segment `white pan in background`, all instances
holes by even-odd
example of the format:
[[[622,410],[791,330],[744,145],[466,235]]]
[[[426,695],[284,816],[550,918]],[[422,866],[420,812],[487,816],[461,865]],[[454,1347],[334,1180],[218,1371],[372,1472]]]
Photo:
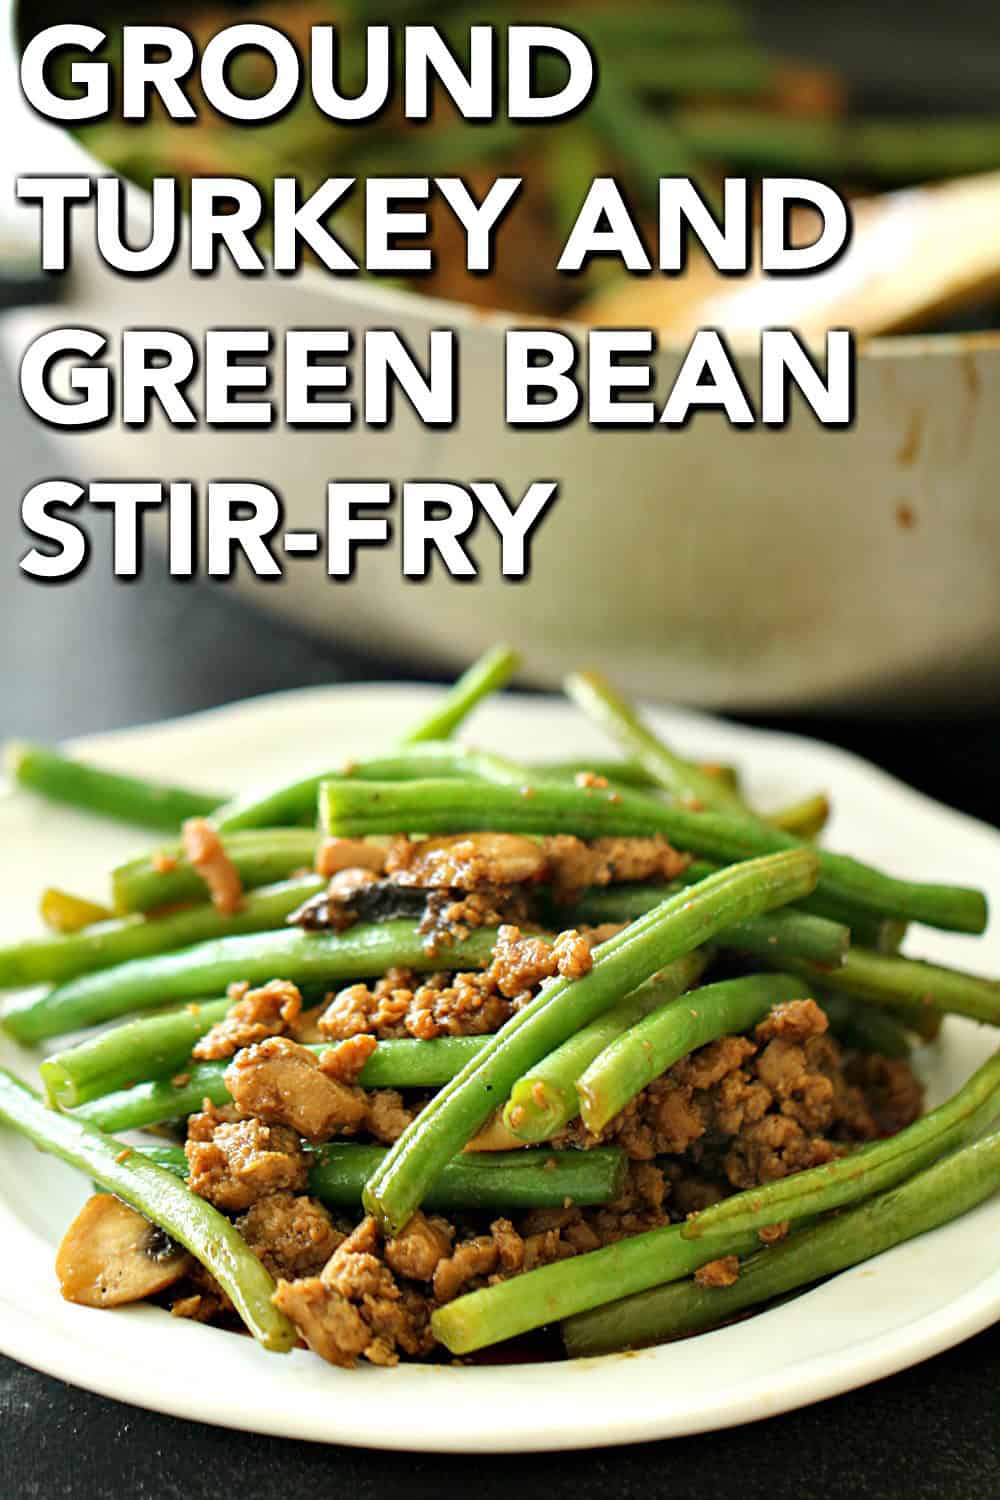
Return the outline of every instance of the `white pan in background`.
[[[83,233],[60,307],[23,314],[6,328],[6,353],[15,362],[31,334],[54,323],[94,326],[114,340],[124,326],[178,327],[195,336],[213,326],[267,325],[278,337],[288,327],[397,327],[419,351],[433,326],[460,328],[462,421],[450,431],[425,430],[403,408],[389,430],[174,431],[161,421],[140,433],[112,424],[91,433],[59,433],[63,474],[78,477],[256,478],[284,496],[287,530],[322,527],[328,478],[496,479],[516,498],[533,478],[558,478],[562,497],[537,532],[531,577],[518,585],[502,582],[493,530],[483,524],[473,544],[482,570],[472,590],[439,569],[422,585],[402,582],[398,549],[363,550],[354,584],[331,584],[322,557],[287,560],[285,580],[262,586],[243,568],[236,584],[263,607],[335,639],[424,663],[457,666],[500,637],[524,649],[534,678],[554,682],[568,657],[605,669],[628,691],[715,707],[768,709],[851,703],[869,706],[988,697],[1000,678],[1000,420],[1000,334],[891,338],[874,340],[859,353],[855,425],[849,430],[823,429],[804,408],[784,431],[730,429],[717,413],[700,413],[685,430],[589,431],[581,422],[554,431],[508,432],[502,423],[502,316],[491,317],[363,280],[337,281],[314,268],[295,278],[241,277],[229,268],[205,279],[176,268],[154,279],[129,280],[106,271]],[[0,194],[9,198],[14,173],[102,171],[67,132],[38,120],[21,101],[10,22],[15,0],[0,2]],[[682,351],[661,354],[657,390],[667,392]],[[743,362],[749,392],[758,388],[755,360]],[[144,194],[131,190],[140,226]]]

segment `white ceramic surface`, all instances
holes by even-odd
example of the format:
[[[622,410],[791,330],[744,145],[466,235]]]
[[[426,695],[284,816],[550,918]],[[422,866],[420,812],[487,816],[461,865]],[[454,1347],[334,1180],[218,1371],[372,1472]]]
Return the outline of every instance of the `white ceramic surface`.
[[[62,1302],[53,1271],[54,1247],[88,1187],[75,1173],[6,1134],[0,1143],[0,1349],[64,1379],[139,1405],[233,1427],[329,1442],[442,1451],[503,1451],[581,1447],[665,1437],[754,1420],[861,1385],[944,1349],[991,1323],[1000,1313],[1000,1201],[832,1280],[813,1292],[734,1327],[661,1349],[572,1363],[490,1368],[410,1367],[342,1372],[303,1352],[274,1356],[231,1334],[175,1320],[151,1307],[100,1313]],[[664,734],[694,756],[736,763],[746,771],[750,794],[763,808],[823,786],[833,795],[836,810],[828,841],[904,875],[979,883],[1000,901],[1000,835],[903,787],[861,761],[817,743],[740,728],[672,710],[651,715]],[[237,790],[384,745],[432,699],[432,689],[369,687],[313,690],[267,698],[184,720],[92,738],[80,746],[100,763]],[[35,927],[37,893],[54,877],[71,888],[100,895],[108,865],[145,847],[143,835],[85,818],[20,795],[0,796],[0,942]],[[472,725],[473,742],[539,758],[599,754],[607,748],[571,708],[554,700],[506,698],[486,705]],[[941,1043],[920,1057],[932,1104],[954,1089],[992,1049],[994,1037],[970,1023],[950,1020]],[[981,941],[922,931],[913,944],[921,953],[986,973],[1000,971],[1000,928]],[[30,1077],[38,1057],[0,1042],[0,1061]],[[376,1384],[387,1399],[370,1400]]]
[[[503,424],[502,331],[517,318],[490,316],[356,278],[337,279],[311,267],[297,277],[241,277],[226,264],[210,277],[187,274],[180,263],[152,280],[114,276],[98,259],[82,207],[72,275],[52,286],[64,305],[19,316],[0,341],[13,365],[34,333],[58,323],[97,328],[116,346],[123,327],[177,327],[199,340],[205,328],[248,325],[272,328],[278,344],[286,328],[399,328],[418,352],[435,326],[460,329],[462,417],[452,430],[423,428],[401,403],[391,428],[373,429],[171,429],[162,421],[131,432],[115,421],[93,432],[58,432],[62,475],[79,478],[260,479],[284,496],[287,529],[322,529],[327,479],[497,479],[518,499],[534,478],[557,478],[562,496],[537,531],[529,584],[503,582],[493,527],[481,525],[471,546],[481,566],[474,600],[438,566],[422,585],[402,582],[398,548],[362,551],[354,585],[329,582],[323,556],[285,559],[286,578],[264,588],[243,567],[235,581],[258,605],[367,648],[458,665],[499,637],[525,648],[537,681],[556,683],[568,652],[614,674],[631,692],[714,707],[959,697],[994,691],[1000,657],[1000,517],[993,480],[1000,464],[1000,335],[873,340],[859,355],[855,425],[849,430],[823,429],[804,408],[784,430],[729,428],[719,413],[699,413],[685,429],[590,430],[581,422],[553,430],[510,431]],[[103,170],[65,130],[40,122],[21,101],[10,26],[16,0],[0,0],[0,200],[10,195],[15,173],[97,173]],[[657,392],[664,399],[682,354],[667,347],[657,361]],[[145,244],[146,195],[130,191],[134,243]],[[747,359],[743,376],[751,394],[760,387],[757,363]],[[13,212],[31,224],[36,210],[21,206]],[[282,390],[281,362],[275,361],[274,391]]]

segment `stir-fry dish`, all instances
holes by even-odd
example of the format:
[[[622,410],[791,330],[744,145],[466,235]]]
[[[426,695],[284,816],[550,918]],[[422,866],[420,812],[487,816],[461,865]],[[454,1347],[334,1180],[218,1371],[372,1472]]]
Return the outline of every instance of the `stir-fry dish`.
[[[435,269],[414,283],[422,292],[491,308],[543,315],[566,313],[597,323],[617,322],[614,288],[630,281],[615,261],[599,256],[581,276],[560,275],[554,267],[592,180],[615,175],[654,242],[659,177],[691,176],[715,205],[726,174],[784,173],[816,177],[861,194],[1000,167],[1000,120],[994,117],[870,118],[853,110],[845,81],[832,69],[776,52],[755,35],[752,18],[738,0],[513,0],[482,8],[459,0],[261,0],[178,0],[156,19],[186,28],[200,51],[226,25],[255,22],[279,27],[307,58],[312,26],[333,25],[338,29],[338,86],[348,98],[363,94],[367,77],[366,24],[434,25],[467,66],[470,25],[565,24],[586,38],[598,63],[598,87],[585,108],[569,122],[464,121],[442,96],[430,122],[408,123],[397,101],[363,127],[335,123],[318,109],[308,89],[281,119],[247,128],[202,109],[196,121],[173,122],[162,109],[147,124],[114,120],[81,127],[79,134],[95,157],[141,185],[168,175],[187,185],[194,176],[240,176],[255,181],[269,201],[274,177],[295,176],[307,195],[330,177],[461,175],[478,198],[498,174],[523,176],[523,188],[503,228],[503,248],[489,277],[466,271],[458,222],[432,205]],[[122,24],[149,22],[147,10],[127,0],[102,0],[89,19],[109,36],[98,56],[118,59]],[[232,87],[248,96],[264,94],[273,80],[273,63],[261,52],[247,51],[232,62]],[[361,192],[337,209],[337,233],[360,245],[365,231]],[[56,9],[22,6],[22,26],[27,34],[58,19]]]
[[[898,878],[817,844],[829,808],[821,795],[764,815],[747,805],[736,769],[687,761],[660,740],[601,677],[573,674],[566,692],[620,751],[620,759],[520,764],[451,738],[470,711],[516,669],[514,653],[498,647],[467,671],[425,719],[378,755],[236,800],[119,775],[36,746],[9,746],[10,778],[21,787],[87,810],[171,831],[173,841],[112,871],[110,909],[58,889],[45,892],[41,911],[52,932],[0,948],[0,985],[14,991],[1,1024],[24,1048],[45,1045],[40,1094],[0,1071],[0,1122],[81,1170],[98,1189],[66,1231],[55,1266],[66,1299],[101,1309],[150,1298],[177,1317],[244,1327],[269,1350],[306,1346],[338,1367],[477,1356],[513,1339],[503,1358],[578,1355],[642,1346],[715,1327],[959,1216],[1000,1188],[1000,1052],[928,1115],[910,1058],[914,1043],[932,1041],[946,1012],[1000,1023],[1000,984],[899,954],[910,923],[978,935],[988,920],[981,891]]]

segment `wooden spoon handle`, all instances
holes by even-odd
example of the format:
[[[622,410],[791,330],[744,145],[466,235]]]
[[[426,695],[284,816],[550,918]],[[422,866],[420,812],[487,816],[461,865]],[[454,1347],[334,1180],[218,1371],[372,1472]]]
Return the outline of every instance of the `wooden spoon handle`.
[[[666,339],[687,339],[699,327],[717,327],[738,343],[753,340],[762,327],[790,325],[806,337],[822,336],[830,327],[850,327],[860,338],[910,327],[936,314],[969,304],[1000,283],[1000,171],[858,200],[853,203],[854,232],[850,246],[833,266],[809,276],[770,279],[757,271],[744,278],[721,277],[704,257],[694,258],[682,277],[625,278],[579,311],[584,321],[597,326],[652,326]],[[796,225],[796,236],[812,237],[805,218]]]

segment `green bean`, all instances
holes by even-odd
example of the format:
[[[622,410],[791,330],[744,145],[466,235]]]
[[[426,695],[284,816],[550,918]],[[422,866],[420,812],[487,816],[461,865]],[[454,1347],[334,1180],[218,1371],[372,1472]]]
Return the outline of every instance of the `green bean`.
[[[255,788],[249,795],[232,799],[217,809],[213,822],[218,831],[227,835],[255,828],[305,826],[312,824],[318,788],[324,773],[300,779],[293,783],[281,782],[272,789]]]
[[[691,152],[699,158],[760,170],[793,169],[842,179],[850,176],[851,149],[846,129],[840,120],[789,117],[767,110],[702,105],[674,110],[675,127]]]
[[[947,1101],[895,1135],[861,1147],[847,1156],[741,1193],[688,1218],[683,1227],[684,1236],[692,1238],[758,1227],[838,1207],[861,1195],[869,1173],[877,1173],[897,1162],[929,1160],[943,1152],[942,1141],[955,1131],[971,1134],[992,1122],[1000,1111],[1000,1054],[999,1050]]]
[[[664,832],[667,826],[684,830],[712,829],[719,817],[678,810],[652,795],[611,784],[606,788],[581,787],[531,778],[522,786],[455,780],[429,779],[388,783],[343,778],[327,781],[320,788],[319,800],[322,823],[328,834],[352,837],[415,831],[432,834],[488,830],[536,834],[573,833],[582,838]],[[726,818],[723,831],[742,838],[737,852],[743,853],[745,822]]]
[[[117,867],[112,873],[112,891],[116,908],[120,913],[149,912],[184,902],[203,900],[206,894],[205,882],[187,858],[181,845],[174,844]],[[278,828],[231,833],[223,841],[225,850],[239,874],[244,891],[285,880],[295,872],[311,870],[320,838],[312,829]]]
[[[768,957],[780,965],[785,957],[805,957],[804,950],[809,949],[812,961],[835,967],[843,962],[849,949],[851,931],[842,925],[794,909],[764,915],[736,925],[719,936],[718,946],[755,957]],[[824,958],[817,957],[822,951]]]
[[[667,893],[663,884],[658,882],[623,881],[604,886],[588,887],[575,899],[571,908],[574,914],[589,913],[585,919],[600,922],[611,920],[634,920],[656,903],[657,892],[660,898]],[[683,870],[669,884],[671,894],[675,889],[696,884],[721,867],[710,861],[692,858]],[[553,909],[565,912],[566,907],[559,905]]]
[[[897,1186],[856,1207],[825,1220],[768,1249],[759,1251],[742,1265],[737,1281],[729,1287],[701,1287],[689,1281],[660,1287],[575,1317],[563,1324],[564,1343],[570,1356],[584,1356],[639,1346],[703,1330],[727,1320],[741,1312],[846,1269],[965,1214],[1000,1188],[1000,1136],[999,1132],[968,1145]]]
[[[796,836],[795,841],[810,839],[824,827],[830,805],[823,795],[775,813],[765,821],[749,811],[737,792],[720,792],[697,768],[677,756],[643,725],[633,709],[599,674],[572,674],[566,681],[566,691],[588,715],[603,727],[626,753],[634,757],[658,784],[679,800],[737,816],[742,812],[755,826],[761,839],[752,852],[761,853],[768,847],[788,847],[791,838],[778,845],[768,841],[768,827]],[[852,927],[856,942],[862,930],[870,931],[872,913],[879,921],[877,946],[882,946],[881,920],[887,912],[883,903],[872,906],[859,886],[866,874],[879,879],[886,902],[892,898],[885,877],[839,855],[823,854],[823,872],[816,892],[807,905],[807,910]],[[940,888],[909,886],[908,905],[899,913],[888,911],[889,916],[910,914],[933,925],[959,925],[959,930],[981,930],[985,923],[985,902],[968,901],[967,910],[956,913]],[[734,857],[720,846],[702,851],[726,858]]]
[[[892,919],[879,920],[861,917],[856,913],[847,924],[851,929],[852,942],[858,946],[886,954],[898,953],[908,930],[908,925],[905,921]]]
[[[574,1034],[515,1082],[503,1111],[503,1123],[520,1139],[536,1142],[548,1140],[579,1114],[579,1098],[575,1085],[586,1068],[614,1039],[668,1000],[675,1000],[697,982],[705,966],[705,956],[697,951],[675,961],[654,978]]]
[[[463,1154],[447,1164],[427,1199],[428,1208],[440,1210],[563,1208],[568,1202],[581,1206],[608,1204],[623,1195],[629,1164],[624,1152],[614,1149],[598,1151],[522,1151]],[[319,1160],[310,1177],[311,1188],[322,1200],[354,1207],[360,1203],[364,1185],[388,1155],[386,1148],[333,1145],[319,1149]],[[362,1150],[367,1160],[355,1163],[351,1153]]]
[[[633,42],[646,46],[662,47],[681,42],[731,38],[747,33],[747,21],[743,9],[729,0],[672,0],[669,6],[655,9],[644,3],[633,5],[619,1],[613,6],[589,6],[577,20],[587,35],[624,44]],[[426,6],[425,0],[395,0],[391,7],[368,0],[352,0],[352,17],[357,22],[369,22],[388,18],[396,20]],[[483,19],[482,8],[458,5],[455,0],[437,0],[436,13],[458,13],[458,19],[467,23]],[[532,19],[539,24],[565,24],[565,12],[561,7],[542,6],[532,11]]]
[[[847,927],[797,910],[783,909],[749,919],[718,935],[718,946],[758,956],[767,956],[779,963],[782,955],[808,958],[815,962],[834,967],[843,962],[852,936]],[[694,883],[710,871],[700,864],[693,864],[678,880],[664,885],[625,882],[591,889],[569,908],[558,908],[564,926],[566,922],[596,924],[634,920],[675,890]]]
[[[403,744],[413,744],[425,741],[446,740],[484,698],[505,686],[519,669],[521,662],[520,655],[506,644],[500,644],[487,651],[460,676],[449,690],[440,706],[419,720],[403,737]]]
[[[490,758],[446,744],[448,738],[478,703],[492,692],[503,687],[520,666],[520,655],[503,645],[490,649],[459,678],[445,696],[444,702],[425,716],[404,735],[400,743],[411,751],[383,757],[373,779],[394,780],[429,774],[423,763],[433,765],[433,776],[479,775]],[[315,820],[316,799],[321,782],[333,773],[328,771],[234,799],[217,810],[214,820],[217,829],[228,832]],[[365,774],[361,767],[354,767],[350,774]]]
[[[851,131],[853,153],[859,169],[879,181],[892,182],[928,180],[994,170],[1000,165],[1000,125],[995,114],[979,118],[950,116],[923,118],[916,122],[887,120],[857,120]]]
[[[669,47],[678,42],[722,40],[747,34],[747,16],[742,7],[727,0],[671,0],[670,6],[659,7],[619,5],[603,8],[589,6],[578,18],[581,30],[603,44],[637,45],[650,48]],[[558,25],[558,17],[554,13],[551,19]]]
[[[940,1032],[942,1013],[919,1000],[899,995],[881,1002],[882,1009],[889,1017],[927,1041],[933,1041]],[[888,920],[880,921],[864,918],[852,918],[849,925],[852,941],[849,953],[855,954],[874,945],[875,951],[881,954],[895,954],[907,928],[907,923]],[[817,993],[829,998],[831,988],[827,974],[815,975]],[[793,968],[806,955],[789,953],[782,967]],[[757,955],[765,962],[776,963],[775,955],[762,952]],[[815,898],[808,898],[801,906],[815,910]],[[831,916],[839,903],[821,903],[828,906]],[[814,958],[813,962],[822,965],[824,961]],[[843,967],[844,959],[836,967]]]
[[[205,1100],[219,1107],[232,1102],[224,1080],[226,1064],[212,1061],[188,1066],[176,1075],[180,1082],[167,1078],[154,1079],[86,1101],[74,1111],[74,1116],[109,1132],[133,1130],[181,1119],[201,1110]]]
[[[113,914],[109,908],[101,904],[55,887],[48,887],[43,891],[39,904],[39,914],[44,924],[53,932],[62,935],[76,933],[94,924],[111,918]]]
[[[316,794],[321,780],[345,778],[367,781],[405,781],[435,778],[481,781],[520,787],[535,779],[570,782],[581,776],[593,775],[636,788],[657,790],[641,767],[627,761],[565,761],[528,765],[491,753],[446,741],[426,741],[359,761],[349,761],[343,769],[313,778]]]
[[[847,926],[850,930],[853,943],[883,951],[897,951],[909,925],[904,919],[888,918],[860,910],[849,901],[834,899],[828,893],[824,895],[814,895],[799,904],[801,909]]]
[[[851,1049],[893,1058],[908,1058],[913,1050],[905,1023],[891,1013],[868,1003],[855,1001],[849,996],[820,993],[817,998],[828,1019],[831,1032],[843,1045]]]
[[[234,981],[262,984],[278,976],[300,985],[325,985],[381,975],[392,965],[428,972],[440,966],[440,953],[428,951],[418,925],[410,921],[358,924],[343,934],[292,929],[216,939],[174,952],[156,955],[80,977],[38,998],[26,997],[3,1015],[2,1026],[18,1042],[30,1044],[173,1000],[185,1000],[220,994]],[[482,928],[449,946],[448,959],[461,969],[488,965],[496,938],[495,929]]]
[[[818,904],[814,896],[799,904],[807,911],[825,910],[827,916],[834,921],[843,921],[846,916],[852,939],[851,954],[856,956],[864,950],[872,950],[879,955],[896,955],[907,931],[907,922],[891,919],[877,919],[864,914],[851,914],[844,903],[822,899]],[[940,1032],[942,1012],[931,1007],[921,998],[908,998],[904,992],[885,995],[882,1005],[899,1022],[926,1041],[933,1041]],[[808,957],[803,953],[794,953],[786,947],[784,967],[794,966],[792,962]],[[826,976],[817,976],[817,987],[825,993],[831,989]],[[777,955],[758,948],[757,957],[775,962]],[[825,965],[827,961],[815,954],[809,956],[814,963]],[[836,967],[843,967],[842,958]]]
[[[707,769],[679,757],[644,725],[630,704],[598,673],[573,673],[566,680],[564,686],[567,693],[585,713],[617,742],[621,749],[646,771],[652,783],[667,791],[680,802],[718,811],[755,816],[742,797],[738,783],[711,773]],[[816,794],[800,802],[776,811],[763,820],[803,839],[812,839],[824,828],[830,813],[829,801],[824,794]]]
[[[605,760],[592,758],[533,763],[527,769],[532,780],[574,781],[578,777],[588,774],[636,789],[647,790],[657,790],[657,784],[640,765],[631,760]]]
[[[318,792],[323,780],[340,777],[379,781],[404,781],[430,777],[496,781],[501,784],[522,785],[528,774],[524,769],[499,757],[445,741],[437,742],[428,741],[402,747],[376,757],[358,761],[346,758],[339,768],[325,770],[290,784],[284,783],[270,791],[258,790],[246,798],[236,799],[219,809],[213,821],[217,829],[225,834],[250,829],[308,822],[315,823]]]
[[[170,1172],[176,1177],[186,1179],[188,1172],[188,1162],[183,1146],[164,1144],[151,1145],[143,1143],[135,1148],[145,1159]]]
[[[795,899],[814,885],[817,867],[815,854],[802,848],[770,859],[754,861],[720,872],[664,901],[662,905],[595,949],[591,971],[579,979],[555,978],[486,1042],[483,1052],[436,1095],[395,1143],[384,1164],[367,1185],[364,1204],[386,1228],[399,1228],[420,1204],[445,1162],[458,1153],[494,1110],[504,1102],[514,1082],[570,1036],[669,963],[711,940],[719,930],[743,918]]]
[[[741,775],[734,765],[712,761],[701,763],[701,769],[708,775],[723,782],[731,792],[743,800]]]
[[[230,1102],[231,1097],[225,1081],[228,1060],[186,1064],[176,1076],[179,1081],[165,1076],[90,1100],[79,1107],[74,1115],[108,1131],[131,1130],[178,1119],[201,1109],[205,1098],[220,1106]],[[449,1081],[484,1048],[486,1037],[441,1037],[424,1041],[406,1038],[382,1041],[366,1063],[358,1082],[368,1088],[435,1088]],[[312,1045],[309,1049],[320,1055],[330,1043]]]
[[[14,740],[5,746],[4,759],[7,772],[16,783],[49,799],[75,806],[86,812],[167,831],[176,831],[187,817],[206,815],[224,799],[218,794],[151,782],[84,763],[48,748]]]
[[[725,45],[691,46],[669,51],[633,50],[617,55],[615,60],[631,88],[641,93],[656,96],[697,93],[733,97],[758,97],[774,87],[776,75],[773,63],[764,50],[749,42]]]
[[[0,948],[0,989],[61,982],[136,959],[170,951],[215,937],[252,933],[277,928],[301,904],[324,888],[325,882],[318,877],[309,876],[248,892],[239,910],[231,915],[221,914],[207,901],[156,918],[135,914],[94,924],[75,934],[26,939]]]
[[[918,1002],[886,1001],[879,1008],[925,1042],[935,1041],[940,1034],[944,1018],[944,1013]]]
[[[733,1235],[726,1243],[725,1252],[715,1242],[711,1247],[682,1239],[679,1226],[668,1226],[643,1233],[572,1259],[547,1265],[458,1298],[433,1311],[431,1325],[435,1337],[454,1355],[466,1354],[584,1312],[618,1298],[685,1277],[722,1253],[749,1254],[760,1243],[755,1235]]]
[[[479,163],[496,162],[523,153],[538,134],[524,125],[502,118],[490,122],[449,124],[425,133],[415,131],[395,132],[390,138],[374,136],[368,141],[358,141],[353,156],[352,171],[363,177],[385,175],[390,172],[437,176],[464,170]]]
[[[828,970],[800,959],[789,958],[787,966],[829,992],[849,995],[860,1000],[899,1007],[904,1018],[913,1010],[961,1014],[992,1025],[1000,1025],[1000,981],[990,980],[958,970],[896,955],[879,954],[852,945],[844,963],[836,969]]]
[[[607,153],[603,144],[594,133],[582,129],[565,132],[551,132],[540,167],[552,203],[553,227],[563,244],[567,242],[594,180],[607,174],[610,169]],[[595,279],[603,283],[620,275],[620,269],[607,259],[593,259],[587,267],[579,290],[581,295],[592,290]]]
[[[848,121],[791,117],[760,110],[702,106],[675,111],[672,118],[678,136],[693,155],[762,173],[789,169],[828,179],[875,181],[889,185],[994,170],[1000,162],[1000,127],[995,117],[969,118],[924,118],[915,122],[899,120]]]
[[[645,794],[625,788],[592,789],[537,782],[522,788],[456,781],[428,781],[392,784],[343,781],[324,782],[320,795],[321,814],[328,833],[355,836],[418,831],[428,834],[482,830],[545,834],[568,832],[583,838],[644,835],[660,832],[678,847],[714,860],[736,861],[803,847],[802,842],[757,820],[712,812],[696,812],[670,805]],[[981,891],[952,885],[925,884],[896,879],[846,856],[819,849],[820,875],[817,892],[879,916],[902,917],[953,930],[982,933],[987,921],[987,900]]]
[[[743,1033],[762,1019],[774,1005],[808,997],[808,988],[799,980],[785,974],[747,976],[706,986],[679,1001],[670,1002],[644,1018],[600,1053],[577,1081],[581,1116],[587,1129],[595,1135],[647,1085],[696,1048],[725,1035]]]
[[[775,811],[767,815],[766,821],[783,830],[803,839],[814,839],[822,832],[829,818],[831,810],[829,800],[825,794],[817,793],[796,803]]]
[[[870,948],[881,954],[898,954],[908,931],[908,923],[898,920],[886,920],[877,926],[870,936],[866,938],[852,928],[852,939],[858,946]]]
[[[856,1000],[858,1009],[867,1008],[879,1017],[884,1016],[918,1037],[925,1042],[934,1042],[940,1034],[945,1013],[920,1001],[899,999],[881,1001]],[[837,998],[828,985],[816,983],[817,996],[825,1002]]]
[[[45,1059],[39,1069],[49,1105],[66,1110],[142,1081],[182,1070],[196,1044],[216,1023],[224,1019],[234,1001],[224,997],[136,1019],[104,1031]]]
[[[631,707],[599,673],[572,673],[564,680],[564,690],[583,712],[611,735],[625,755],[637,762],[657,784],[669,792],[682,804],[745,815],[748,810],[739,795],[717,777],[710,775],[699,766],[675,754],[643,725]]]
[[[369,781],[396,781],[419,780],[429,775],[441,775],[448,779],[481,780],[504,785],[522,786],[531,775],[526,768],[501,756],[446,742],[426,741],[353,764],[345,774],[354,779]],[[430,768],[440,766],[440,771]]]
[[[446,1165],[426,1203],[434,1211],[521,1210],[564,1207],[567,1200],[578,1206],[602,1205],[617,1200],[624,1190],[629,1165],[625,1153],[615,1147],[584,1151],[522,1151],[464,1154]],[[388,1154],[385,1147],[337,1142],[317,1147],[308,1185],[310,1194],[332,1206],[355,1209],[360,1205],[364,1184]],[[142,1146],[143,1155],[179,1176],[187,1176],[187,1162],[183,1148],[171,1146]]]
[[[635,194],[647,208],[654,209],[657,200],[659,178],[665,175],[690,175],[696,160],[674,127],[671,113],[647,111],[625,79],[605,68],[599,87],[588,103],[587,124],[596,132],[608,151],[613,153],[629,171]]]
[[[621,786],[630,786],[643,792],[659,792],[660,784],[634,760],[598,760],[596,755],[584,760],[536,760],[525,768],[532,781],[573,781],[584,775],[598,775]],[[739,796],[739,773],[734,766],[711,762],[699,767],[713,780],[722,782]],[[497,776],[485,780],[500,780]]]
[[[0,1120],[32,1141],[38,1147],[84,1172],[101,1188],[118,1196],[188,1249],[224,1289],[248,1329],[264,1347],[277,1351],[289,1350],[297,1341],[296,1329],[270,1302],[275,1283],[231,1223],[208,1202],[190,1192],[172,1173],[144,1159],[140,1153],[123,1147],[121,1142],[84,1123],[48,1109],[36,1095],[7,1072],[0,1069]]]
[[[325,772],[290,783],[284,781],[271,788],[255,788],[251,793],[231,799],[215,810],[212,822],[218,831],[227,835],[252,829],[314,825],[316,798],[319,785]],[[439,767],[435,774],[446,774]]]

